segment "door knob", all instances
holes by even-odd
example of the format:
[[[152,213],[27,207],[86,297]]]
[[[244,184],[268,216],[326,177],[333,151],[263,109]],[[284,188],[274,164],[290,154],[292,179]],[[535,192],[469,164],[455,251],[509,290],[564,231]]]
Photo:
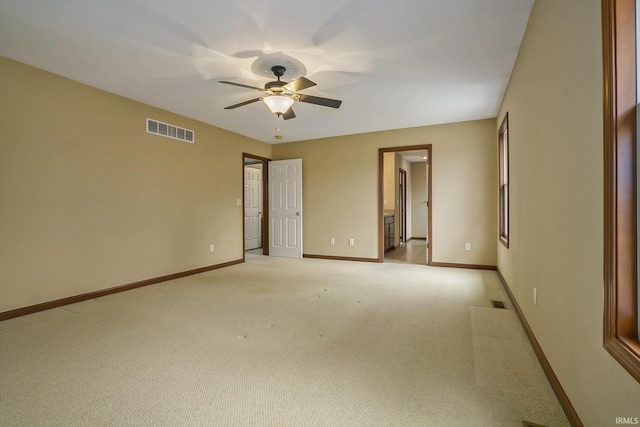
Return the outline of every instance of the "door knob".
[[[300,212],[296,212],[296,215],[299,216],[302,214]]]

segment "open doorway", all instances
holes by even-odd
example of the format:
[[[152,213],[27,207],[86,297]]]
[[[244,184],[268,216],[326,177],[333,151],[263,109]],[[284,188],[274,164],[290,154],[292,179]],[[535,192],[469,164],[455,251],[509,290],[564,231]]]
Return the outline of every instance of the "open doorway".
[[[428,265],[432,263],[431,189],[431,169],[432,165],[431,144],[423,145],[383,148],[379,149],[379,201],[378,205],[379,225],[379,262],[393,262]]]
[[[243,168],[242,172],[243,180],[242,208],[243,216],[243,260],[245,252],[250,251],[255,254],[269,255],[268,236],[269,231],[267,226],[268,222],[268,191],[267,187],[268,177],[268,165],[269,159],[245,153],[243,153]]]
[[[408,191],[407,187],[408,183],[407,178],[407,171],[399,167],[399,183],[398,181],[399,188],[398,194],[399,200],[398,208],[399,232],[399,244],[403,245],[408,242],[407,231],[407,197]],[[399,156],[404,157],[401,152]]]

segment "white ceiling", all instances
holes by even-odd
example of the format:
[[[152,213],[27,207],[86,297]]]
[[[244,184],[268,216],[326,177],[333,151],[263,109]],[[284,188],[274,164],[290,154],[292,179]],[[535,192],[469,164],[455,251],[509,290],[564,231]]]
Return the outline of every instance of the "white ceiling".
[[[425,149],[421,150],[411,150],[399,152],[397,153],[407,161],[411,163],[418,162],[426,162],[428,153],[429,152]]]
[[[275,143],[495,117],[509,79],[534,0],[324,0],[0,0],[0,55],[121,95],[263,141]],[[285,121],[274,116],[261,101],[233,110],[223,110],[226,106],[261,96],[260,92],[216,82],[224,79],[261,88],[269,79],[269,65],[284,65],[292,68],[283,78],[286,82],[303,75],[318,84],[301,93],[343,100],[339,110],[300,102],[293,105],[297,118]],[[283,134],[283,140],[275,140],[275,134]]]

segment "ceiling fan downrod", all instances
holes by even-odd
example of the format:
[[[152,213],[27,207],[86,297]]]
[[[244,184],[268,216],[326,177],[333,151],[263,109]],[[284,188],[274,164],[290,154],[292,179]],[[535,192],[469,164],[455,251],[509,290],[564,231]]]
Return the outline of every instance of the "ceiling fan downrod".
[[[280,65],[276,65],[272,67],[271,70],[277,78],[279,82],[280,81],[280,77],[282,77],[286,71],[286,67]]]

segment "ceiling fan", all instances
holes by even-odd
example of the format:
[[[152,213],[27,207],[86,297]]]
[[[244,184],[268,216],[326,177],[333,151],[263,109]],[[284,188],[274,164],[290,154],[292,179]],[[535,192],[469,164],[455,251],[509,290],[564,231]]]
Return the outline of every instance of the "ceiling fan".
[[[257,90],[266,94],[260,97],[226,107],[224,109],[233,109],[262,100],[274,114],[286,120],[296,117],[293,111],[292,106],[295,101],[304,102],[338,109],[343,101],[338,100],[307,95],[298,93],[298,91],[317,85],[316,83],[304,77],[298,78],[288,83],[280,80],[286,70],[285,66],[277,65],[270,68],[278,80],[265,83],[264,89],[257,87],[226,81],[218,81],[221,83]]]

